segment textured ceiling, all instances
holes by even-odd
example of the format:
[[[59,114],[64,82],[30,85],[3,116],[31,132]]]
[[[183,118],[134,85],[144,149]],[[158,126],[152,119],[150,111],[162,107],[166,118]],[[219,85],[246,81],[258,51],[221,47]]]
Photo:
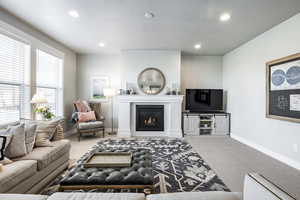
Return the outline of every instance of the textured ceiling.
[[[251,39],[274,26],[300,12],[300,0],[295,0],[0,0],[0,6],[9,12],[18,17],[79,53],[117,53],[123,49],[175,49],[180,50],[185,54],[214,55],[222,55]],[[219,15],[224,12],[231,12],[232,18],[229,22],[223,23],[218,20]],[[80,16],[77,20],[69,16],[67,12],[73,9],[77,10]],[[156,16],[151,19],[144,18],[144,13],[148,11],[153,12]],[[202,43],[202,49],[196,51],[193,47],[195,43]],[[107,45],[103,48],[98,47],[98,42],[103,42]]]

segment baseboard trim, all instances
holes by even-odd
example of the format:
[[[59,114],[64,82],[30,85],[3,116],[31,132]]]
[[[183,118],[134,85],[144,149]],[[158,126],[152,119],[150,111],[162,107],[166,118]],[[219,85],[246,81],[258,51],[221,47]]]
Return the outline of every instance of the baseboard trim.
[[[229,135],[234,139],[240,142],[257,150],[273,158],[298,170],[300,170],[300,162],[294,160],[287,157],[283,155],[272,151],[266,148],[261,145],[254,143],[246,139],[241,137],[234,134]]]

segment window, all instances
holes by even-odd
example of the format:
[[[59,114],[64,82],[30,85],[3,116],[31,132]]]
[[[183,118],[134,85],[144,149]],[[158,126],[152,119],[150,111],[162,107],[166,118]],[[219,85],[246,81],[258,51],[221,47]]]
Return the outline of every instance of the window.
[[[7,123],[19,120],[21,118],[26,118],[30,117],[30,75],[30,46],[24,43],[2,34],[0,34],[0,123]]]
[[[50,54],[38,49],[36,53],[37,55],[36,78],[36,86],[37,84],[36,93],[39,95],[43,96],[48,100],[48,104],[50,107],[52,112],[57,116],[63,116],[63,91],[62,87],[63,83],[62,82],[63,78],[62,77],[62,68],[63,60]]]

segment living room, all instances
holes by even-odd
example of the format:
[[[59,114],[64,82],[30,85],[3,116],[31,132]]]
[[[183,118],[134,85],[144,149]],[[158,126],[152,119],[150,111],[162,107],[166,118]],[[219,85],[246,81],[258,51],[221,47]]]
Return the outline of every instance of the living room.
[[[150,199],[225,199],[300,199],[300,137],[298,133],[300,118],[299,43],[300,2],[292,0],[241,1],[231,0],[222,2],[215,0],[184,1],[116,0],[107,1],[31,0],[0,0],[0,142],[1,146],[0,177],[0,200],[38,199],[42,200],[83,199]]]

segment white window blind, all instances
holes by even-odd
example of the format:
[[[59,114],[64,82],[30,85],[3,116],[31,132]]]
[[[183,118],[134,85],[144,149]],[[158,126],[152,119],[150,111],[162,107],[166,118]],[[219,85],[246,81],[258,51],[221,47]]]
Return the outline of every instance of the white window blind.
[[[0,34],[0,123],[7,123],[17,121],[21,118],[26,118],[30,117],[30,88],[29,84],[30,74],[30,46],[26,44],[2,34]]]
[[[63,83],[62,72],[62,68],[63,60],[57,57],[38,49],[37,52],[37,61],[36,74],[37,94],[45,97],[48,101],[48,105],[50,106],[52,112],[57,116],[63,116],[63,89],[62,87]]]

